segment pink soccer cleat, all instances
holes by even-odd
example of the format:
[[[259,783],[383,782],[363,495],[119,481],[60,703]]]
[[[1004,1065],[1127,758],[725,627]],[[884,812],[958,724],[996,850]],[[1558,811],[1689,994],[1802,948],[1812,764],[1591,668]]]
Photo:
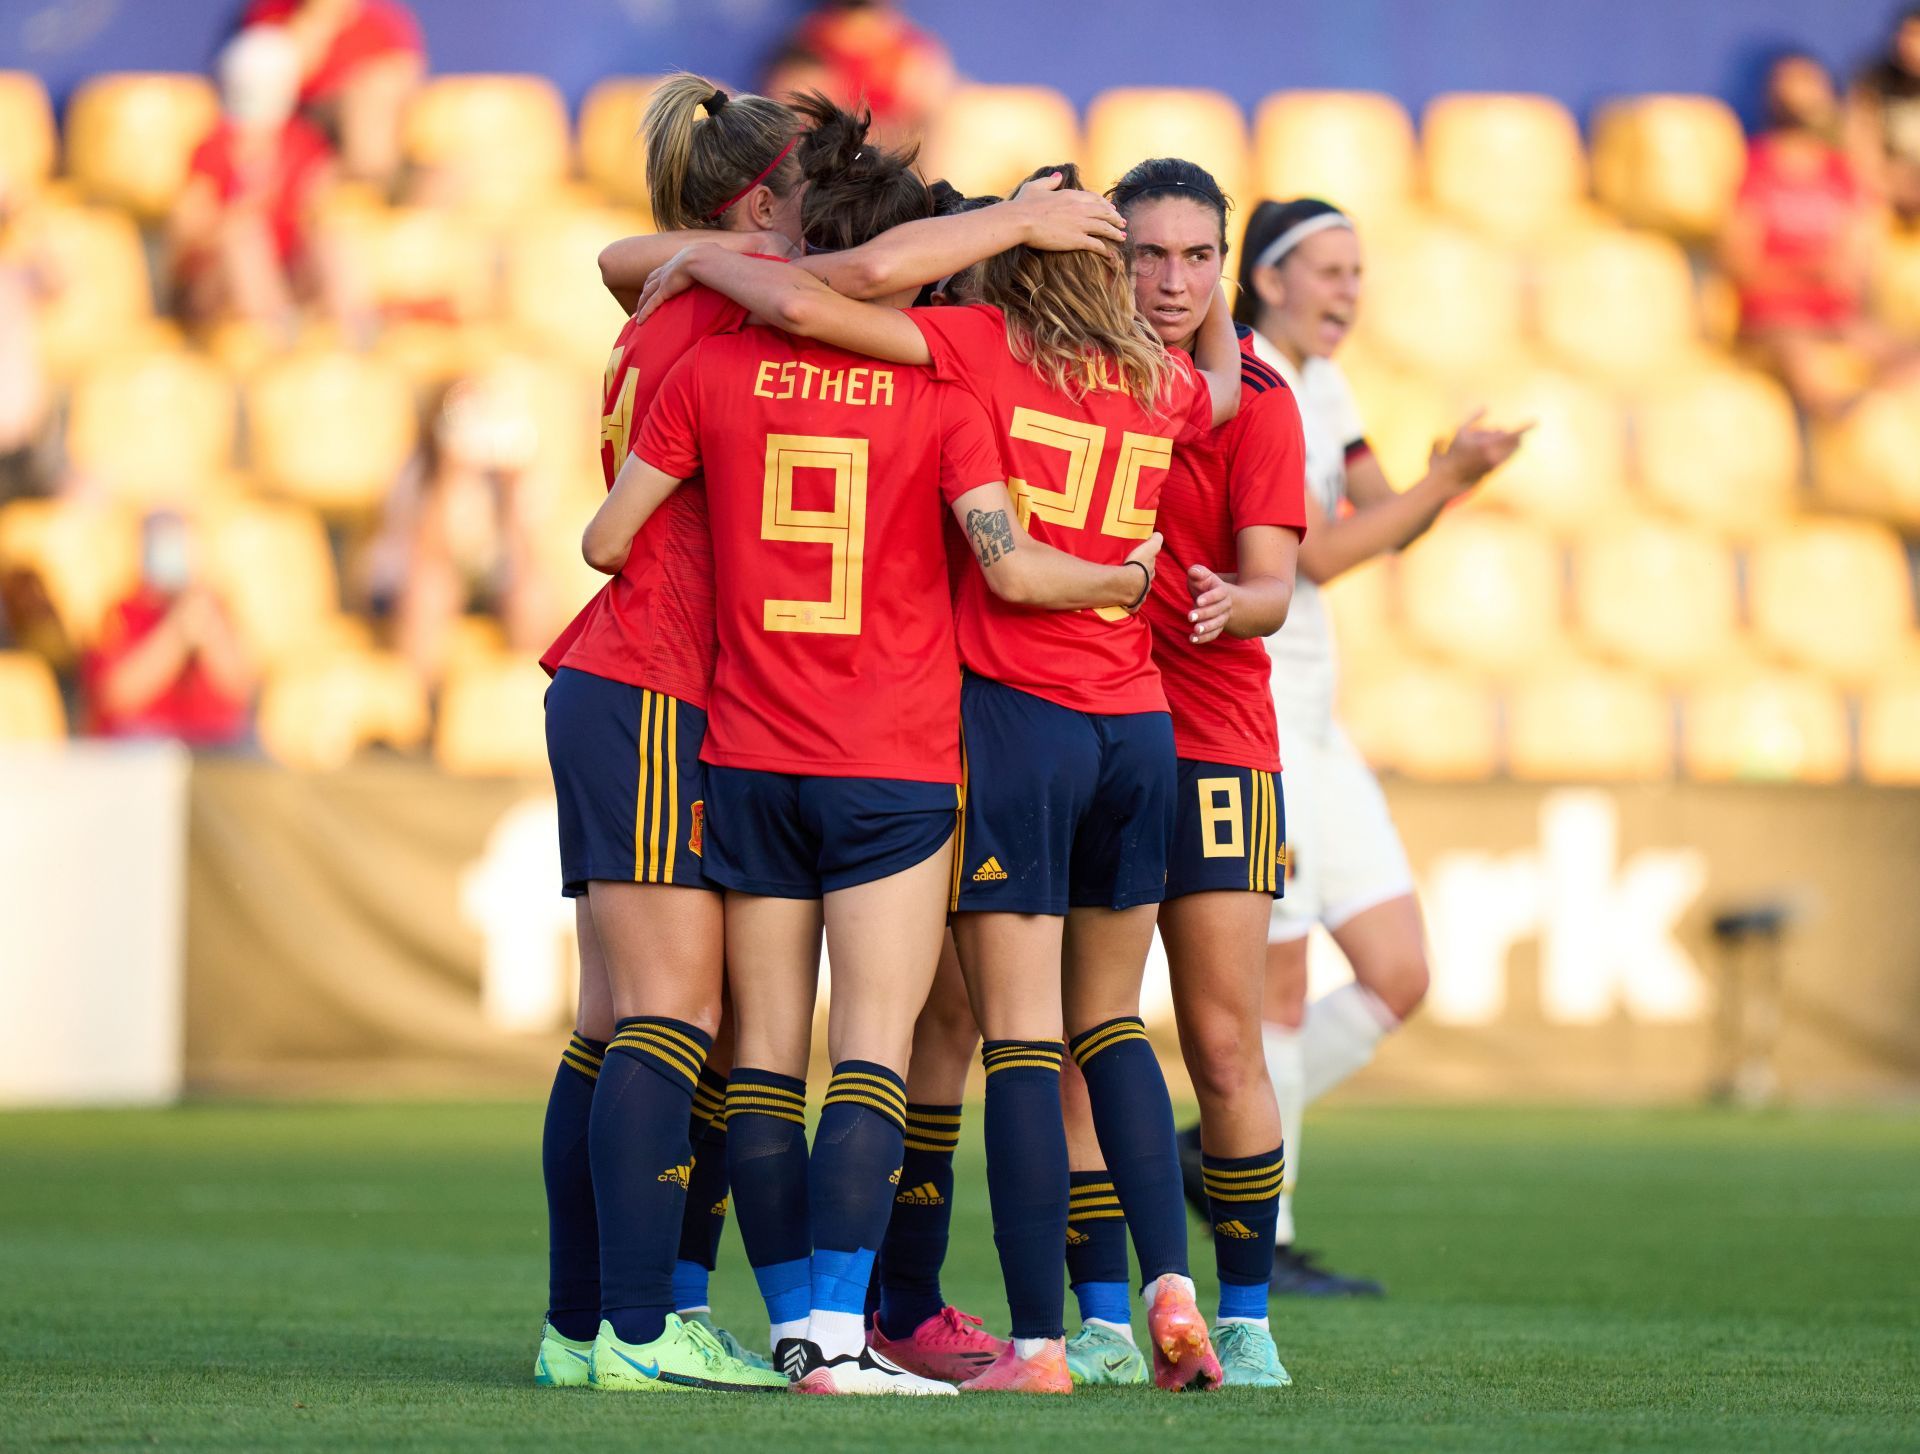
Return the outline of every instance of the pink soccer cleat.
[[[1014,1351],[1012,1344],[1008,1343],[995,1361],[983,1371],[960,1385],[962,1392],[1009,1392],[1039,1394],[1069,1394],[1074,1389],[1066,1359],[1064,1339],[1051,1339],[1031,1357],[1022,1359]]]
[[[867,1331],[868,1346],[902,1368],[928,1378],[959,1383],[983,1372],[1010,1348],[1010,1344],[985,1332],[982,1319],[945,1305],[940,1312],[922,1322],[909,1335],[893,1341],[881,1332],[877,1317]]]
[[[1224,1374],[1209,1338],[1207,1326],[1197,1306],[1190,1281],[1170,1275],[1162,1278],[1147,1316],[1152,1349],[1154,1381],[1158,1387],[1171,1391],[1190,1389],[1201,1391],[1220,1387]]]

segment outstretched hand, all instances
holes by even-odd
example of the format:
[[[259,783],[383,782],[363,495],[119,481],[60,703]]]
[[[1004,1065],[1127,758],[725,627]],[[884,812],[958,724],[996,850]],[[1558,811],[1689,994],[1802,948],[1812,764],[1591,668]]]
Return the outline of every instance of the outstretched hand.
[[[1194,603],[1187,616],[1191,629],[1189,640],[1195,644],[1204,644],[1217,638],[1227,626],[1233,600],[1229,584],[1205,565],[1195,564],[1188,569],[1187,584]]]
[[[1106,198],[1092,192],[1062,188],[1062,174],[1055,172],[1023,184],[1008,204],[1021,209],[1027,244],[1044,251],[1099,251],[1126,240],[1125,220]]]
[[[1430,455],[1430,467],[1448,476],[1461,491],[1470,488],[1509,459],[1518,448],[1523,438],[1535,426],[1532,420],[1512,430],[1488,429],[1478,425],[1486,411],[1482,408],[1477,410],[1458,428],[1450,441],[1435,444]]]

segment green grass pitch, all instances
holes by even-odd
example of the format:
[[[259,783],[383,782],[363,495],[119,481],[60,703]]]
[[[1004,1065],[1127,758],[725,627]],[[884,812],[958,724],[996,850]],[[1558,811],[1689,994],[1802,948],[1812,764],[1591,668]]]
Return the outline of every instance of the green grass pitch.
[[[1294,1388],[1183,1397],[1125,1390],[1060,1399],[820,1400],[535,1390],[528,1381],[544,1291],[544,1217],[537,1170],[538,1106],[497,1104],[450,1107],[205,1107],[169,1112],[0,1115],[0,1449],[650,1450],[790,1454],[813,1450],[1525,1450],[1873,1450],[1920,1447],[1920,1117],[1909,1112],[1740,1115],[1686,1112],[1333,1109],[1319,1116],[1307,1148],[1303,1225],[1338,1266],[1383,1276],[1392,1294],[1384,1303],[1278,1306],[1275,1327]],[[970,1118],[947,1289],[957,1302],[1004,1323],[983,1192],[976,1108]],[[716,1309],[743,1337],[764,1338],[764,1318],[730,1231]],[[1195,1274],[1211,1282],[1211,1252],[1196,1238]]]

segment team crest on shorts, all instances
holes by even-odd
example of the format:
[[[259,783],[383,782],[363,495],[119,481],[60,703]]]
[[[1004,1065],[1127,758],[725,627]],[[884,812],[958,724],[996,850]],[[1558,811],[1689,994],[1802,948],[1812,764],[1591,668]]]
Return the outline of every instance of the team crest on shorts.
[[[688,844],[689,850],[697,856],[703,856],[704,804],[704,800],[695,800],[690,807],[690,826]]]

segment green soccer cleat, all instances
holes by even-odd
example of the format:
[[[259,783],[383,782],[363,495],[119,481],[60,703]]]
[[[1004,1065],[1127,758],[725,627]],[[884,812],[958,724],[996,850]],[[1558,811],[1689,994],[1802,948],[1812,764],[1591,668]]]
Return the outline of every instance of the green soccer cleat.
[[[1251,1322],[1217,1322],[1213,1329],[1213,1343],[1224,1374],[1223,1384],[1229,1387],[1259,1387],[1274,1388],[1290,1386],[1292,1379],[1280,1361],[1271,1333]]]
[[[686,1322],[670,1312],[661,1337],[640,1346],[619,1341],[610,1323],[603,1320],[592,1349],[590,1371],[592,1387],[608,1390],[654,1392],[696,1389],[745,1392],[785,1392],[789,1381],[778,1373],[752,1367],[729,1354],[718,1338],[697,1322]]]
[[[704,1328],[713,1335],[729,1355],[750,1367],[765,1371],[772,1371],[772,1363],[767,1357],[742,1345],[729,1331],[714,1322],[710,1313],[704,1311],[682,1316],[683,1322],[692,1323]]]
[[[589,1384],[593,1341],[569,1339],[558,1333],[550,1323],[544,1323],[534,1371],[534,1383],[541,1387],[583,1387]]]
[[[1149,1382],[1148,1365],[1143,1354],[1131,1341],[1117,1332],[1096,1322],[1087,1322],[1065,1344],[1069,1376],[1075,1386],[1142,1386]]]

